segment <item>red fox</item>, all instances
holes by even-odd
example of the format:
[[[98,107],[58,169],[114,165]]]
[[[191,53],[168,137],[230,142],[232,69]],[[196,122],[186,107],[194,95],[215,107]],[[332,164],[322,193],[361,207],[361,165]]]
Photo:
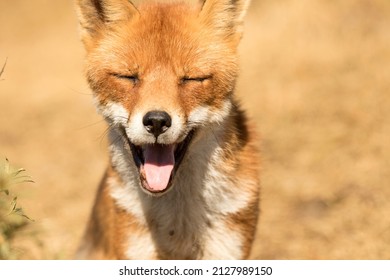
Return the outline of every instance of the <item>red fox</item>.
[[[185,3],[145,1],[137,6],[128,0],[76,0],[82,39],[86,49],[86,77],[93,92],[97,110],[109,124],[109,135],[110,164],[99,188],[86,232],[78,252],[78,258],[97,259],[248,259],[255,235],[259,209],[259,165],[256,136],[244,112],[239,106],[234,94],[238,71],[237,48],[243,32],[243,19],[250,0],[205,0],[192,5]]]

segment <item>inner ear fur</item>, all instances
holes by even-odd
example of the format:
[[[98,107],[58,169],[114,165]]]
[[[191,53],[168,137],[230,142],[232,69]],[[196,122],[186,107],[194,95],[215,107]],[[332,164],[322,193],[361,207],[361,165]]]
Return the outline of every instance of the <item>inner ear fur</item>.
[[[79,20],[82,40],[87,44],[90,39],[96,36],[98,36],[99,32],[107,26],[111,24],[119,21],[123,21],[131,19],[134,15],[138,13],[137,9],[131,1],[127,0],[76,0],[76,8]]]
[[[244,17],[249,6],[251,0],[201,0],[202,7],[199,15],[202,21],[208,26],[214,30],[222,35],[227,36],[236,36],[239,38],[242,36],[243,28]]]

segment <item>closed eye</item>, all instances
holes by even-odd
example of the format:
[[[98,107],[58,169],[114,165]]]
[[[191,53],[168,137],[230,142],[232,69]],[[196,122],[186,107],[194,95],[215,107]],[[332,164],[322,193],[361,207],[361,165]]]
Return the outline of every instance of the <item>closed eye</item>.
[[[185,76],[182,78],[181,79],[181,83],[194,82],[203,82],[207,80],[211,79],[212,76],[211,75],[208,75],[204,76],[193,76],[195,77],[189,76]]]
[[[119,79],[128,80],[132,82],[133,84],[137,84],[139,82],[139,78],[138,74],[130,75],[115,74],[111,74],[114,76]]]

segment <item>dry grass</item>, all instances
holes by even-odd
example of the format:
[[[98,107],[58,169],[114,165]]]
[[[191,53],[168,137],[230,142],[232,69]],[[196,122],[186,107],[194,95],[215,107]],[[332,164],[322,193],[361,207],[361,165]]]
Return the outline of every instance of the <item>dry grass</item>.
[[[339,1],[317,0],[257,0],[252,3],[241,48],[242,58],[242,73],[238,88],[243,103],[255,120],[262,136],[263,170],[262,213],[257,241],[252,257],[266,259],[390,259],[390,143],[390,2],[386,0],[349,0]],[[56,1],[42,0],[28,1],[0,2],[0,63],[8,56],[8,62],[0,83],[0,151],[27,169],[37,182],[33,188],[26,188],[20,202],[34,219],[39,243],[22,236],[17,242],[25,247],[24,258],[71,258],[84,227],[97,184],[104,169],[106,156],[103,124],[94,111],[88,89],[82,75],[82,47],[78,39],[77,24],[71,0]]]

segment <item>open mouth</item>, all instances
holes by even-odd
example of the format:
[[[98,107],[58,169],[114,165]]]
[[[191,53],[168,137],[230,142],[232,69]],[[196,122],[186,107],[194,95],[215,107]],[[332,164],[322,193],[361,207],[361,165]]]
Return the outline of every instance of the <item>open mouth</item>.
[[[121,126],[121,133],[126,139],[132,153],[134,161],[138,169],[142,186],[147,192],[155,194],[160,194],[164,193],[170,189],[174,177],[185,155],[195,132],[194,130],[190,131],[186,137],[182,142],[168,145],[155,143],[156,144],[135,145],[130,141],[125,132],[125,128]]]

